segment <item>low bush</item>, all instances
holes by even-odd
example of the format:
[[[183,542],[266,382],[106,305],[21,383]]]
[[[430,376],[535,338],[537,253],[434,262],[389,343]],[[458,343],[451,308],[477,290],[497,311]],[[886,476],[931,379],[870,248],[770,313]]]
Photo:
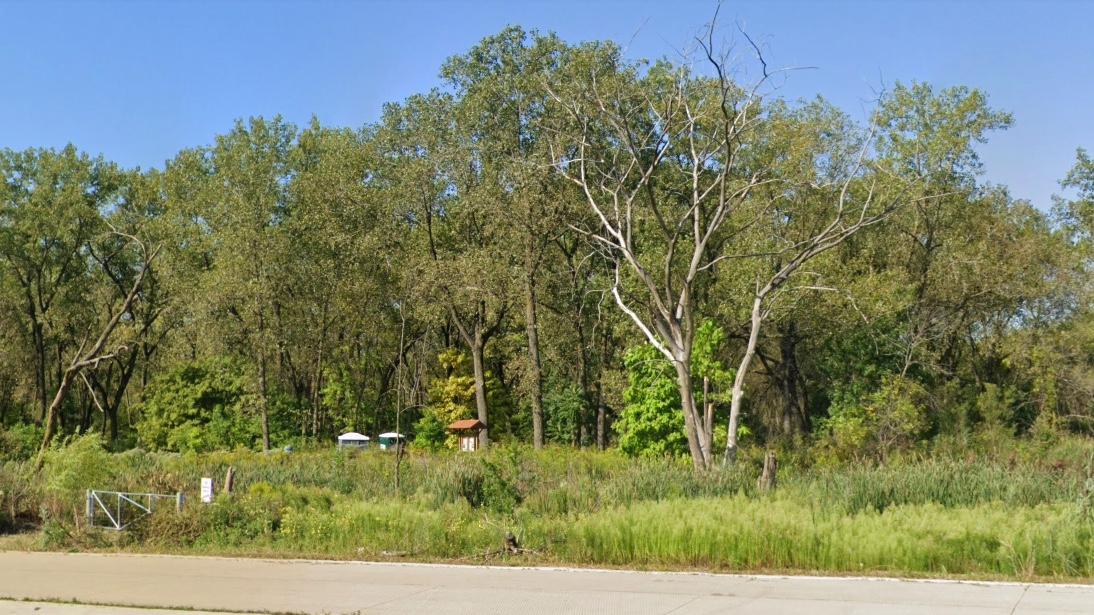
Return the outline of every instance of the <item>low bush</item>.
[[[15,532],[34,525],[39,519],[39,507],[42,501],[41,483],[35,478],[30,463],[8,462],[0,463],[0,534]]]
[[[118,465],[114,456],[105,450],[101,437],[97,433],[78,436],[73,436],[57,442],[45,452],[42,469],[43,507],[48,520],[67,523],[70,519],[75,527],[79,527],[84,514],[85,494],[88,489],[99,489],[114,482]]]
[[[19,423],[5,429],[0,429],[0,462],[9,461],[24,461],[30,459],[36,454],[43,439],[44,432],[42,428],[36,425],[28,423]]]

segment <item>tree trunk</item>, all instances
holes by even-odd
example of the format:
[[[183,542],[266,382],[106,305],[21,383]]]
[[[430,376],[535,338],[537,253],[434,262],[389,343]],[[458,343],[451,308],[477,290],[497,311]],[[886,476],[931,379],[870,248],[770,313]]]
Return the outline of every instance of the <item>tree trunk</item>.
[[[118,434],[118,415],[130,381],[135,372],[137,361],[142,354],[134,351],[130,353],[125,362],[121,364],[118,385],[111,396],[106,387],[93,373],[91,377],[91,382],[98,391],[103,400],[105,416],[104,421],[104,437],[106,433],[106,422],[109,421],[109,442],[116,441]]]
[[[262,429],[263,447],[264,451],[270,451],[270,443],[268,411],[268,393],[267,360],[264,349],[260,354],[259,376],[260,384],[261,425]]]
[[[597,446],[599,450],[605,450],[607,437],[606,436],[606,405],[603,399],[602,382],[598,379],[596,383],[596,401],[597,407],[596,432]]]
[[[66,371],[61,379],[60,385],[52,401],[47,409],[45,423],[43,442],[41,449],[41,454],[45,451],[56,434],[59,419],[58,418],[61,406],[76,375],[76,371]],[[39,468],[41,466],[43,459],[40,453],[38,464]]]
[[[313,436],[317,437],[323,426],[322,407],[322,396],[324,357],[325,345],[328,328],[328,306],[325,302],[322,312],[315,370],[312,385],[311,403],[313,411]]]
[[[312,379],[310,404],[312,408],[312,435],[317,438],[321,428],[321,396],[320,392],[321,386],[321,377],[323,365],[323,342],[320,340],[317,356],[315,371]]]
[[[702,429],[703,447],[707,455],[707,464],[711,463],[713,459],[713,436],[714,404],[711,398],[711,383],[708,376],[704,376],[703,381],[703,393],[704,415]]]
[[[47,412],[49,403],[46,379],[46,353],[42,325],[38,321],[33,309],[30,315],[32,320],[31,327],[35,350],[35,380],[37,399],[39,410],[39,421],[47,421]]]
[[[757,484],[758,490],[762,492],[767,492],[775,489],[777,481],[777,463],[776,456],[774,451],[770,450],[766,452],[762,473]]]
[[[732,390],[730,415],[728,423],[727,440],[723,461],[724,465],[729,466],[735,464],[737,452],[737,433],[745,379],[748,369],[755,354],[758,337],[763,318],[762,311],[762,297],[756,297],[753,303],[749,338],[745,353],[737,369]]]
[[[605,400],[604,389],[604,365],[608,362],[611,355],[611,338],[609,334],[601,334],[598,341],[600,346],[597,367],[596,392],[597,414],[597,443],[600,450],[605,450],[609,439],[607,414],[609,409]]]
[[[381,370],[379,374],[380,378],[380,385],[376,390],[375,402],[373,406],[372,421],[372,427],[370,435],[375,436],[387,430],[381,427],[381,415],[384,399],[391,386],[392,378],[397,376],[397,369],[389,366]]]
[[[579,312],[575,317],[575,329],[578,336],[577,355],[577,371],[582,394],[583,403],[575,417],[574,433],[575,445],[580,446],[589,439],[586,437],[587,421],[584,410],[587,406],[591,406],[588,378],[588,345],[582,316]]]
[[[140,356],[137,352],[133,352],[129,358],[121,373],[118,387],[115,392],[113,399],[107,402],[107,410],[110,421],[110,441],[115,442],[118,436],[118,416],[121,404],[124,399],[125,393],[134,373],[138,356]]]
[[[804,432],[804,412],[802,408],[802,399],[798,385],[800,375],[798,365],[796,360],[797,332],[795,324],[791,321],[786,327],[780,340],[781,368],[780,381],[784,400],[781,419],[781,430],[784,436],[790,436]]]
[[[697,416],[690,369],[687,361],[676,360],[673,361],[677,374],[677,381],[685,422],[685,428],[690,452],[695,468],[701,470],[709,467],[709,457],[701,446],[696,418]]]
[[[539,350],[538,331],[534,275],[529,275],[527,280],[525,309],[528,349],[531,374],[532,394],[533,443],[535,449],[542,449],[544,442],[541,359]]]
[[[484,349],[485,345],[480,324],[476,323],[473,336],[471,347],[475,388],[475,396],[478,420],[487,425],[487,403],[485,385],[485,376],[483,360]],[[481,449],[486,449],[489,443],[488,436],[488,428],[483,428],[479,435]]]
[[[88,433],[92,422],[92,409],[94,402],[85,394],[80,397],[84,397],[78,428],[78,433]]]

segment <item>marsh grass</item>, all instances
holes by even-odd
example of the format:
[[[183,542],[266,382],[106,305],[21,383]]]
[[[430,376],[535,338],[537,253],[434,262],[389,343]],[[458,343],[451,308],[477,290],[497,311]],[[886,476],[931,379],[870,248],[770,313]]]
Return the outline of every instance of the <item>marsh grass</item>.
[[[83,473],[86,444],[53,453],[42,474],[9,462],[0,473],[6,507],[17,499],[19,515],[42,514],[39,544],[45,548],[93,548],[214,554],[463,561],[505,561],[499,550],[506,532],[514,533],[526,551],[509,562],[743,571],[768,570],[1085,579],[1094,578],[1094,516],[1089,513],[1094,469],[1077,463],[995,462],[982,459],[911,459],[882,466],[814,467],[783,465],[775,494],[757,494],[758,460],[748,458],[734,469],[697,473],[684,460],[631,460],[614,453],[496,447],[487,454],[410,454],[403,464],[401,489],[394,490],[394,458],[383,452],[342,453],[334,451],[262,454],[243,451],[188,455],[149,454],[138,451],[95,457],[98,466]],[[49,516],[71,508],[68,493],[88,480],[110,478],[108,489],[189,493],[192,503],[182,515],[163,510],[111,542],[69,525],[71,519]],[[236,469],[236,491],[208,505],[198,505],[195,491],[202,475],[221,479],[229,465]]]
[[[926,461],[879,467],[855,466],[840,468],[813,469],[805,472],[797,472],[782,480],[784,490],[848,513],[870,510],[882,511],[892,506],[933,503],[948,507],[972,506],[983,503],[998,502],[1014,507],[1027,507],[1039,504],[1074,499],[1082,490],[1084,477],[1079,472],[1065,472],[1032,466],[1010,467],[982,462],[940,461]]]
[[[621,565],[636,562],[659,566],[682,566],[732,570],[775,569],[895,573],[992,574],[1024,578],[1037,576],[1094,577],[1094,526],[1078,523],[1073,508],[1065,504],[1042,504],[1018,509],[998,503],[953,508],[934,503],[892,506],[881,512],[869,509],[848,515],[785,497],[762,499],[733,497],[646,503],[577,520],[563,549],[566,559]]]

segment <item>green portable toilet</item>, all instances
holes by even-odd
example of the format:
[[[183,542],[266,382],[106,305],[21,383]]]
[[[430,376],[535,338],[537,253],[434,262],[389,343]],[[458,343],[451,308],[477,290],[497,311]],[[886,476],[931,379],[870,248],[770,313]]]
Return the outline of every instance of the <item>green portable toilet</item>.
[[[383,450],[394,449],[397,442],[405,446],[406,440],[405,435],[393,432],[387,432],[379,435],[378,438],[379,447]]]

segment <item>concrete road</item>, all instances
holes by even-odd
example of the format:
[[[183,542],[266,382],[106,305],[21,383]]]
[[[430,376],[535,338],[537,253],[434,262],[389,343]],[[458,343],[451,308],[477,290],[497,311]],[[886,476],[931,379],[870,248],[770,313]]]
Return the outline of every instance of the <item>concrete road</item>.
[[[0,615],[224,615],[223,612],[184,610],[131,608],[111,606],[25,601],[10,601],[0,600]]]
[[[75,601],[87,604],[120,605],[256,612],[329,613],[486,613],[531,615],[539,613],[703,614],[726,613],[757,614],[791,613],[795,615],[856,614],[1078,614],[1094,615],[1094,586],[887,580],[882,579],[794,577],[531,568],[520,568],[155,556],[0,552],[0,598]],[[0,614],[36,613],[23,603],[0,603]],[[74,611],[75,607],[52,605],[58,615],[100,614],[96,611]]]

